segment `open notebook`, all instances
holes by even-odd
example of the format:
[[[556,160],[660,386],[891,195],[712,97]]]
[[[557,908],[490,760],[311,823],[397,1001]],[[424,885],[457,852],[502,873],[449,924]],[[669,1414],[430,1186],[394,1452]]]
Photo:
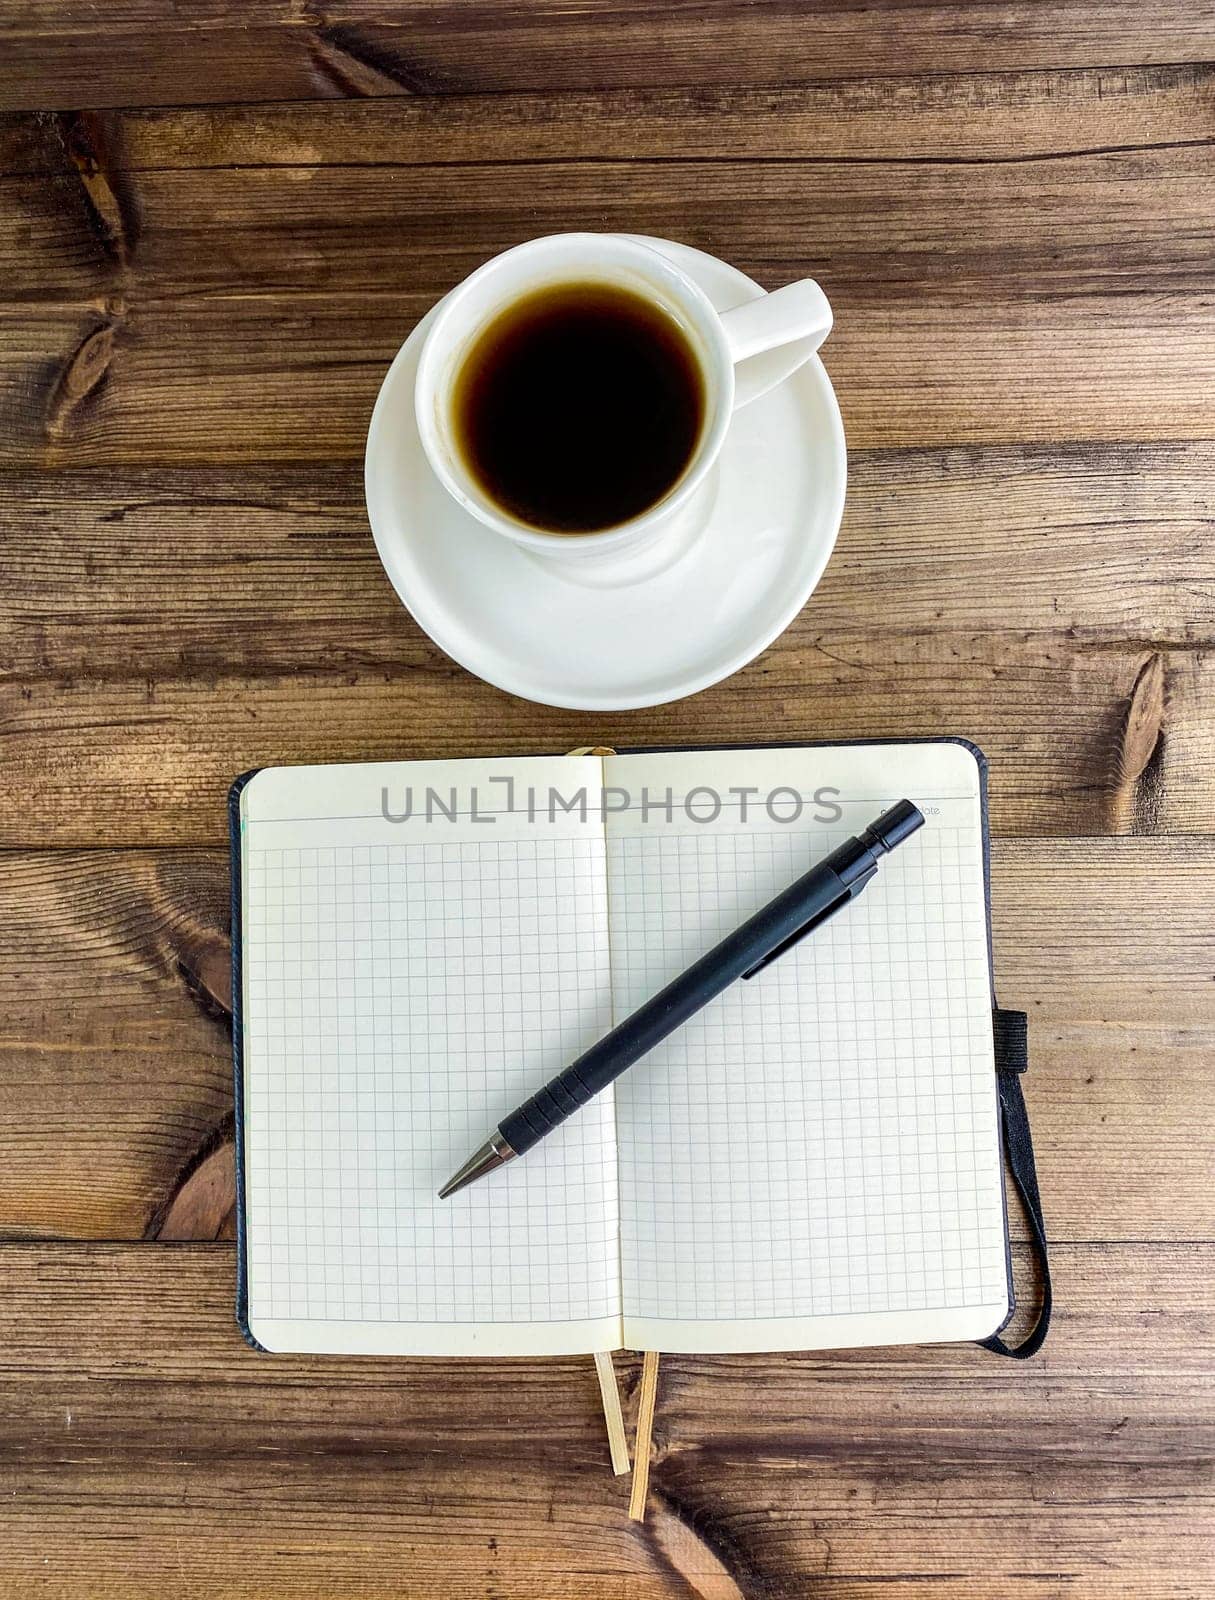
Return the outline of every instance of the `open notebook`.
[[[982,758],[960,741],[264,769],[233,788],[242,1323],[251,1339],[272,1350],[439,1354],[579,1353],[620,1347],[683,1351],[775,1350],[986,1337],[1007,1319],[1010,1290],[993,1047]],[[444,1202],[435,1191],[495,1123],[595,1039],[840,842],[906,795],[928,819],[855,903],[752,980],[735,985],[525,1157]]]

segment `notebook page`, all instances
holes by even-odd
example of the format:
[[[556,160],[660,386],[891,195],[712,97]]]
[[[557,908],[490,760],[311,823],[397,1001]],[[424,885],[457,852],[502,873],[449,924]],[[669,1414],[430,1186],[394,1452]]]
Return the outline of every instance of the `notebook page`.
[[[922,806],[927,825],[881,863],[877,877],[852,905],[754,979],[734,985],[616,1084],[626,1346],[691,1351],[817,1348],[986,1336],[1005,1318],[1008,1294],[1003,1195],[992,1038],[978,766],[962,745],[942,744],[627,756],[606,761],[606,783],[629,793],[630,807],[608,817],[609,914],[616,1016],[625,1015],[846,838],[904,795]],[[674,820],[654,807],[671,789]],[[648,818],[638,804],[645,789],[652,799]]]
[[[602,1097],[546,1140],[542,1160],[521,1160],[443,1202],[435,1192],[503,1116],[611,1025],[604,842],[599,812],[546,812],[548,788],[568,795],[598,764],[574,758],[265,770],[242,793],[244,1111],[249,1319],[254,1337],[274,1350],[438,1354],[579,1353],[620,1343],[617,1175],[612,1097]],[[445,803],[427,810],[427,788]]]

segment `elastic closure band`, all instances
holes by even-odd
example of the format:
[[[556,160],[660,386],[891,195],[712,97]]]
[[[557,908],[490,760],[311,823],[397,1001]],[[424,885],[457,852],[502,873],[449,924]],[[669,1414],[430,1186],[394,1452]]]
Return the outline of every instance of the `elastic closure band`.
[[[1052,1315],[1052,1293],[1048,1249],[1029,1120],[1020,1078],[1028,1066],[1027,1016],[1024,1012],[997,1010],[993,1013],[996,1065],[1003,1145],[1015,1186],[1022,1199],[1030,1226],[1031,1238],[1042,1281],[1042,1295],[1037,1320],[1019,1345],[1009,1346],[998,1333],[981,1342],[983,1348],[1014,1359],[1028,1359],[1040,1349],[1046,1337]]]

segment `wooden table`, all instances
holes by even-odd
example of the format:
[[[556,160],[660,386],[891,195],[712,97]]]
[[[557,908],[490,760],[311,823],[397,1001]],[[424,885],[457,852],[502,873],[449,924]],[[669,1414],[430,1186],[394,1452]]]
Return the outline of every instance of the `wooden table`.
[[[1214,10],[1209,0],[879,3],[370,0],[0,1],[0,566],[3,572],[3,1159],[0,1165],[0,1591],[15,1596],[559,1597],[563,1600],[1189,1596],[1211,1593],[1212,913],[1215,908],[1215,564],[1211,544],[1215,435]],[[996,952],[1000,998],[1032,1014],[1031,1100],[1054,1247],[1058,1316],[1047,1350],[1023,1367],[969,1347],[664,1361],[651,1517],[643,1529],[625,1521],[626,1484],[610,1477],[591,1364],[271,1359],[247,1351],[234,1328],[224,795],[232,774],[261,763],[529,751],[595,743],[826,738],[968,733],[991,758]],[[617,716],[586,716],[513,701],[460,671],[410,623],[378,567],[362,507],[360,457],[369,410],[388,360],[423,309],[481,259],[525,236],[584,226],[672,235],[721,254],[770,285],[813,273],[837,308],[828,357],[851,441],[851,489],[840,545],[821,587],[784,637],[732,680],[680,704]],[[635,1403],[636,1361],[618,1365]]]

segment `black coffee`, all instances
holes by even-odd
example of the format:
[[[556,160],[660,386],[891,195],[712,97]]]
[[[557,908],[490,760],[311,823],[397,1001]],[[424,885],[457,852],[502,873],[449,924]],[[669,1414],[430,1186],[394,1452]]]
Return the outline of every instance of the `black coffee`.
[[[647,510],[663,497],[684,472],[698,443],[706,405],[701,367],[682,330],[666,311],[629,290],[593,283],[559,285],[536,292],[512,305],[483,331],[465,359],[454,386],[453,417],[457,447],[485,494],[506,512],[539,530],[566,533],[606,530]]]

